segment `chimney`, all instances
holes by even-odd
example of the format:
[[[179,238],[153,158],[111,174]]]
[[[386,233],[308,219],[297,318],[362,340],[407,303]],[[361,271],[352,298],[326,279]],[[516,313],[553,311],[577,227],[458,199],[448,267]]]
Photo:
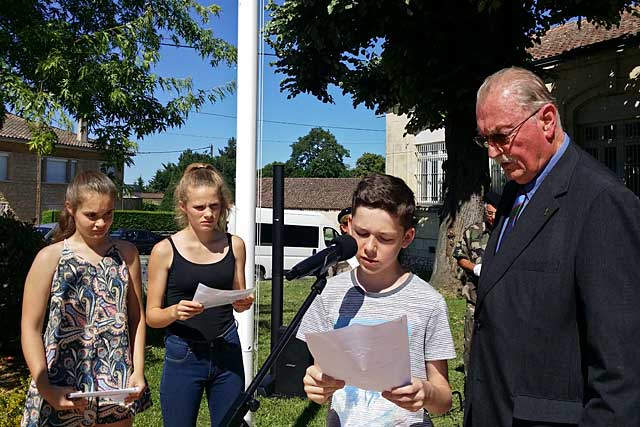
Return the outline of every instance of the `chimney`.
[[[78,121],[77,131],[76,138],[77,142],[84,144],[88,142],[88,125],[86,120],[82,118],[79,118]]]

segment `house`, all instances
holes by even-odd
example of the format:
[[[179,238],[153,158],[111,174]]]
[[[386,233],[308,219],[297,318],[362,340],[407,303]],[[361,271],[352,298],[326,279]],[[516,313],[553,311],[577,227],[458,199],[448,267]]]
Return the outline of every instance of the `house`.
[[[145,204],[158,206],[159,207],[164,197],[164,192],[133,192],[132,194],[124,195],[121,203],[118,207],[119,209],[132,210],[143,210]]]
[[[342,209],[352,205],[352,196],[360,179],[356,178],[285,178],[284,189],[284,209],[314,211],[321,213],[338,226],[337,215]],[[273,208],[273,178],[262,178],[258,183],[258,190],[260,207]]]
[[[636,195],[640,195],[640,77],[640,17],[625,12],[621,19],[620,26],[607,30],[582,21],[580,29],[574,21],[550,29],[538,44],[529,50],[534,59],[534,65],[547,76],[547,84],[558,102],[564,130],[583,148],[610,168]],[[407,117],[386,114],[386,172],[404,179],[415,192],[418,203],[425,207],[436,205],[442,200],[442,164],[447,158],[444,141],[444,130],[403,136]],[[504,179],[499,166],[490,162],[493,189],[501,189]]]
[[[27,120],[12,114],[6,114],[4,125],[0,129],[0,191],[9,207],[23,221],[33,221],[38,216],[38,211],[53,209],[57,210],[62,209],[67,185],[78,172],[89,169],[100,169],[104,162],[104,158],[92,145],[88,140],[75,133],[56,128],[53,129],[59,139],[51,155],[41,159],[41,175],[40,210],[36,206],[37,201],[36,176],[38,156],[29,150],[28,143],[31,138],[31,133]],[[122,180],[123,169],[121,166],[114,174]]]

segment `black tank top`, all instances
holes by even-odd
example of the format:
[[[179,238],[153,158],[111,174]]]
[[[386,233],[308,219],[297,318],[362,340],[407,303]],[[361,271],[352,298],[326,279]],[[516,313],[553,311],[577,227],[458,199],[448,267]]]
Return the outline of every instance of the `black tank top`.
[[[227,233],[228,243],[228,252],[220,261],[207,264],[199,264],[188,261],[178,251],[170,236],[168,239],[173,249],[173,258],[169,273],[165,298],[165,308],[177,303],[181,300],[192,300],[199,282],[220,290],[232,290],[235,267],[235,258],[232,248],[231,234]],[[167,332],[186,339],[211,341],[221,335],[234,321],[232,305],[228,305],[215,307],[204,310],[201,314],[185,321],[178,320],[167,326]]]

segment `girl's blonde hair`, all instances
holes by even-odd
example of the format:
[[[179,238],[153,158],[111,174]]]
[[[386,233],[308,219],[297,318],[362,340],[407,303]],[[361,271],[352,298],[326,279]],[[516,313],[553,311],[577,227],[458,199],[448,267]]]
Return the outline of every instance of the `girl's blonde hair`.
[[[232,201],[231,193],[220,173],[212,166],[206,163],[192,163],[186,168],[182,177],[175,188],[174,195],[176,218],[181,227],[185,227],[189,224],[185,213],[180,208],[180,203],[187,204],[188,200],[188,192],[190,188],[197,187],[212,187],[217,190],[221,205],[221,211],[215,227],[220,231],[225,231]]]
[[[74,234],[76,230],[74,219],[72,214],[67,211],[67,203],[74,212],[85,199],[87,194],[91,192],[101,195],[107,195],[115,201],[117,190],[115,184],[102,172],[95,170],[87,170],[78,174],[69,185],[66,190],[65,201],[65,205],[60,214],[58,224],[58,229],[53,238],[54,243],[64,240]]]

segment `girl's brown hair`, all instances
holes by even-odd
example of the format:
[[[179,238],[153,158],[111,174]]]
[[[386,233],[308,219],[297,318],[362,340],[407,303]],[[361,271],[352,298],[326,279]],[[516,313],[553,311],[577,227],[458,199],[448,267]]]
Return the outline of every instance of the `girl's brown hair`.
[[[68,212],[67,203],[74,212],[85,199],[87,193],[91,192],[103,195],[107,195],[115,201],[117,190],[113,182],[103,173],[96,170],[87,170],[78,174],[69,185],[66,190],[65,201],[65,206],[61,211],[58,223],[58,229],[53,238],[54,243],[64,240],[74,234],[76,229],[74,220],[72,214]]]
[[[176,218],[177,222],[183,227],[188,226],[188,220],[185,213],[180,208],[180,203],[186,204],[188,201],[188,192],[190,188],[203,186],[216,188],[221,205],[221,212],[216,224],[216,228],[221,231],[225,231],[230,208],[232,203],[232,196],[222,176],[216,171],[214,167],[206,163],[191,163],[186,169],[175,189],[174,194]]]

